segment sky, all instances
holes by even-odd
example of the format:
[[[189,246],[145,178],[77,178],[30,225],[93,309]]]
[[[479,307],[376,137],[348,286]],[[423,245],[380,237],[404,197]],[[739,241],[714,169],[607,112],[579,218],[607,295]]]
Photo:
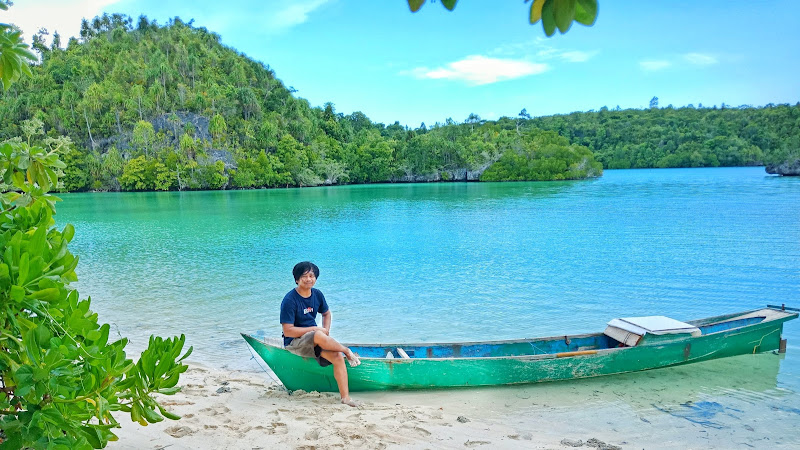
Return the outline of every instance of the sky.
[[[175,16],[221,35],[222,43],[270,66],[281,80],[316,107],[332,101],[338,113],[362,112],[375,122],[395,123],[416,127],[452,119],[460,123],[473,113],[487,120],[516,115],[524,108],[532,117],[608,108],[645,108],[655,96],[661,106],[761,105],[800,102],[800,0],[726,0],[684,1],[600,0],[597,21],[591,28],[575,23],[567,33],[546,38],[540,24],[528,24],[528,4],[521,1],[460,0],[452,13],[438,1],[428,0],[418,13],[411,13],[406,0],[87,0],[16,0],[8,12],[0,12],[0,22],[20,25],[28,38],[40,28],[61,33],[63,42],[78,34],[81,17],[91,18],[104,12],[128,14],[135,19],[142,14],[163,24]]]

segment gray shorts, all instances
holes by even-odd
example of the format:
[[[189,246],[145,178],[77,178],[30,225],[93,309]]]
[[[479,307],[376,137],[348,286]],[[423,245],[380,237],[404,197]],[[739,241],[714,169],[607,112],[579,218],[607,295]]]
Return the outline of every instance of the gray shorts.
[[[319,346],[314,344],[314,339],[315,331],[310,331],[298,338],[295,338],[284,348],[292,353],[305,358],[315,358],[320,366],[325,367],[332,364],[330,361],[321,356],[322,348]]]

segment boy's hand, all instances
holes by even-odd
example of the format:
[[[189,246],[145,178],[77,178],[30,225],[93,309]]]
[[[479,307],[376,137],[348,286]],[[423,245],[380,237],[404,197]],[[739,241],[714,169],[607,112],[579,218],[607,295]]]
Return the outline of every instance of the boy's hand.
[[[315,331],[321,332],[325,334],[325,335],[329,335],[329,330],[326,329],[322,327],[315,327]]]

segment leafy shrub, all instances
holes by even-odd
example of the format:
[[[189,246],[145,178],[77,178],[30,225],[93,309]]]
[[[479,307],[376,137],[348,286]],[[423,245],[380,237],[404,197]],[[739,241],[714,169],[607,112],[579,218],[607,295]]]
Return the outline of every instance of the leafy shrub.
[[[74,228],[67,224],[61,231],[54,226],[55,203],[60,199],[49,194],[50,189],[57,186],[66,166],[58,157],[56,150],[30,145],[18,139],[0,144],[0,326],[0,449],[38,448],[73,449],[101,448],[116,437],[112,430],[120,426],[111,412],[120,411],[129,413],[132,420],[143,425],[160,421],[164,418],[178,419],[154,400],[153,393],[170,395],[178,391],[178,378],[187,368],[181,361],[191,353],[191,347],[181,356],[185,342],[184,336],[167,339],[151,337],[147,348],[135,364],[125,353],[127,338],[109,341],[109,324],[99,324],[97,314],[90,310],[90,299],[81,299],[70,283],[76,281],[77,257],[70,253],[68,246],[74,235]]]

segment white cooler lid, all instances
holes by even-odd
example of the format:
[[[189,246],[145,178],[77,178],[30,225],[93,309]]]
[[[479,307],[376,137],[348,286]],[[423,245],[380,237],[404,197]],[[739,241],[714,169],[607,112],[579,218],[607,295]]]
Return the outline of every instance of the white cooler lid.
[[[690,333],[694,336],[701,334],[701,331],[693,325],[663,316],[647,316],[643,317],[634,317],[614,319],[607,324],[610,326],[615,327],[635,334],[642,335],[649,333],[657,335]]]

